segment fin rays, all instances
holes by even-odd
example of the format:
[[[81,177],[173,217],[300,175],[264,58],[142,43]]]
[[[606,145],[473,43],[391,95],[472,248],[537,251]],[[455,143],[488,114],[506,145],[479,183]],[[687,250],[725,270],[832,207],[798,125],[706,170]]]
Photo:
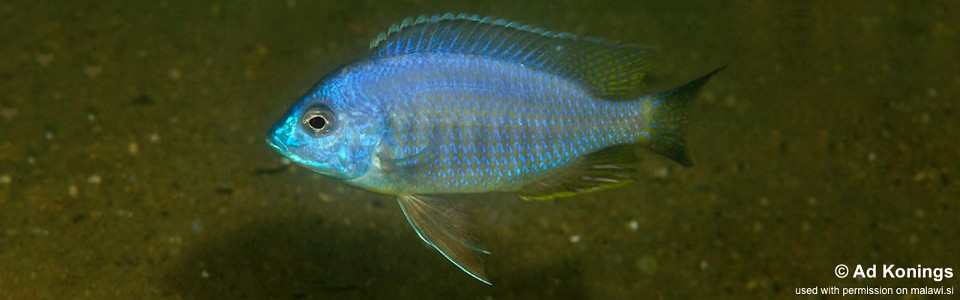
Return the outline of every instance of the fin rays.
[[[408,18],[380,33],[370,44],[374,59],[417,53],[439,53],[477,55],[523,64],[565,77],[582,85],[598,96],[620,99],[629,91],[635,89],[645,75],[650,57],[655,53],[652,49],[632,45],[622,44],[591,37],[581,37],[570,33],[554,32],[500,19],[464,14],[448,14]]]
[[[548,200],[619,187],[628,184],[633,181],[636,161],[633,145],[623,145],[604,149],[586,156],[551,175],[524,186],[517,194],[524,200]]]
[[[452,207],[448,200],[418,195],[405,195],[398,197],[398,202],[409,223],[420,238],[435,249],[456,266],[474,278],[486,284],[492,284],[486,277],[482,254],[491,254],[473,243],[473,227],[467,220],[463,212]]]

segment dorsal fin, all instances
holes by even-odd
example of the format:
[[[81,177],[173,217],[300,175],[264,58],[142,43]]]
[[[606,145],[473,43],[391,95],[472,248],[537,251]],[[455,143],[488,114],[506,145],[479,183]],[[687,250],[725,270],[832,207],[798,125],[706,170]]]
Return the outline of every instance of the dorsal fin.
[[[378,35],[370,44],[375,59],[415,53],[449,53],[485,56],[535,67],[580,83],[596,95],[606,98],[623,98],[627,92],[636,88],[645,75],[648,62],[654,51],[649,48],[612,42],[592,37],[583,37],[568,33],[553,32],[501,19],[464,14],[455,15],[449,13],[441,15],[423,16],[406,19]]]

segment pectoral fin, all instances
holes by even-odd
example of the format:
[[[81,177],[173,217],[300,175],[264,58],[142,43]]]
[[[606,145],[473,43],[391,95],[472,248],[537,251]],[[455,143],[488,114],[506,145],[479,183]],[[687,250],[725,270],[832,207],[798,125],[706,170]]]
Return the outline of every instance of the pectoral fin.
[[[480,281],[489,285],[490,281],[486,278],[482,255],[491,253],[476,246],[472,241],[472,227],[468,222],[463,212],[452,206],[447,200],[419,195],[398,196],[398,202],[409,223],[420,238],[425,242],[437,250],[446,258],[466,273]]]
[[[448,128],[444,130],[439,124],[434,124],[428,129],[423,130],[428,130],[421,147],[400,147],[393,145],[396,143],[390,143],[380,146],[382,147],[378,152],[378,157],[382,169],[386,172],[392,173],[395,172],[400,175],[402,179],[409,180],[415,180],[421,172],[428,169],[437,162],[439,156],[443,150],[440,145],[446,143],[450,136],[453,135],[452,129]],[[415,181],[410,184],[421,184]]]

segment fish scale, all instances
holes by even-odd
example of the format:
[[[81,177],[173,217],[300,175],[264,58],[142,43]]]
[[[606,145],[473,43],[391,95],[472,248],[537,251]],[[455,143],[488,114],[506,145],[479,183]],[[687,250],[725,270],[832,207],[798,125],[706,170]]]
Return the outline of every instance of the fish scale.
[[[394,103],[389,101],[382,104],[392,117],[396,128],[388,128],[388,132],[403,132],[386,141],[396,157],[408,157],[423,151],[431,142],[441,149],[437,155],[439,172],[428,170],[405,179],[416,186],[396,186],[395,189],[413,189],[417,193],[446,193],[464,190],[477,191],[511,191],[520,187],[510,183],[521,182],[542,176],[548,168],[538,167],[537,155],[543,152],[548,154],[543,160],[562,164],[586,153],[617,144],[633,141],[623,132],[643,133],[625,128],[627,124],[614,120],[635,119],[635,115],[644,115],[639,106],[631,103],[596,100],[582,89],[562,78],[521,66],[488,61],[474,56],[454,55],[408,57],[398,62],[384,61],[360,67],[355,78],[345,79],[360,81],[369,80],[364,74],[392,74],[392,80],[375,79],[380,85],[400,88],[387,88],[383,94],[373,96],[378,99],[402,99]],[[498,161],[477,156],[479,149],[503,151],[492,155],[502,158]],[[480,120],[475,113],[485,109],[502,113]],[[541,120],[535,116],[545,110],[557,118]],[[491,176],[478,170],[494,170],[507,176]],[[468,159],[478,159],[473,170],[468,163]],[[535,125],[540,122],[552,130],[545,131]],[[539,141],[538,147],[547,151],[534,151],[532,146]],[[478,140],[492,141],[495,145],[480,144]],[[427,83],[414,84],[412,78]],[[451,136],[434,136],[438,132]],[[464,128],[451,128],[452,123]],[[369,86],[362,82],[354,86]]]
[[[646,73],[652,49],[570,34],[549,31],[506,20],[467,14],[446,14],[408,18],[390,27],[370,43],[370,57],[344,65],[327,75],[272,126],[266,142],[296,164],[360,188],[397,197],[400,208],[418,236],[467,274],[489,285],[482,262],[488,251],[476,246],[470,224],[448,195],[487,192],[512,192],[525,200],[547,200],[618,187],[632,182],[636,163],[634,148],[645,148],[690,167],[683,134],[687,121],[687,106],[700,88],[719,69],[675,89],[632,98],[627,95],[638,86]]]

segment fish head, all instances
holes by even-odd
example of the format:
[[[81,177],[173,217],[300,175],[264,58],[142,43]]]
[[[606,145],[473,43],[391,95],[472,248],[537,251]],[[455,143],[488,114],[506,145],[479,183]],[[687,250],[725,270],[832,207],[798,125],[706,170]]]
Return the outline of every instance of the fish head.
[[[339,91],[343,85],[328,83],[320,86],[293,105],[270,129],[266,141],[272,148],[295,163],[321,174],[344,180],[356,178],[364,174],[369,168],[373,151],[379,143],[382,132],[375,106],[371,103]]]

